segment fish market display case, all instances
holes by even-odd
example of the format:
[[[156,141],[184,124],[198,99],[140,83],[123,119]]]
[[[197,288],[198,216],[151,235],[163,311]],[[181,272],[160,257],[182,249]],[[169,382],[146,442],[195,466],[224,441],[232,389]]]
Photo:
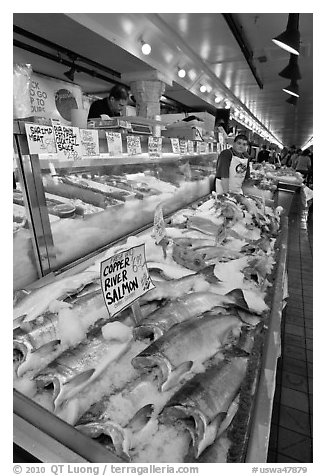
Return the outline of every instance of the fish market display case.
[[[129,246],[145,243],[147,264],[156,286],[139,300],[144,320],[135,326],[130,309],[123,310],[113,321],[109,317],[98,287],[98,266],[111,250],[104,247],[87,254],[87,258],[65,267],[60,274],[51,273],[38,281],[30,295],[19,295],[14,309],[15,370],[17,377],[14,392],[14,442],[43,462],[180,462],[178,450],[186,462],[266,462],[277,364],[280,353],[280,326],[284,297],[287,244],[287,217],[281,217],[259,199],[234,196],[209,197],[205,192],[210,186],[208,173],[199,189],[205,197],[199,200],[189,193],[169,208],[164,206],[166,235],[160,245],[155,244],[151,227],[156,200],[149,215],[147,226],[141,220],[131,231],[129,227],[112,245],[117,253]],[[119,353],[104,367],[99,353],[100,373],[81,372],[81,368],[92,354],[90,348],[111,351]],[[201,413],[189,414],[189,398],[201,405],[204,393],[193,392],[198,388],[212,393],[211,408],[214,416]],[[83,322],[82,337],[63,330],[63,321],[75,312]],[[82,357],[75,375],[62,373],[68,361],[71,371],[76,355]],[[189,172],[191,158],[176,160],[177,168],[166,172],[173,175],[185,165]],[[143,439],[153,445],[156,452],[147,454],[143,446]],[[125,455],[136,446],[138,454],[129,461]],[[40,176],[47,177],[48,169],[45,164]],[[121,326],[122,334],[112,327],[117,322]],[[47,342],[42,341],[46,332],[51,336]],[[164,368],[163,353],[170,363]],[[116,421],[108,419],[108,414],[118,416]],[[73,184],[72,174],[69,169],[69,185]],[[154,372],[162,364],[162,374]],[[120,208],[120,221],[126,217]],[[177,344],[178,352],[174,352],[173,341]],[[107,170],[108,164],[96,165]],[[75,319],[72,326],[82,326]],[[93,175],[102,175],[97,168]],[[150,366],[156,358],[157,367]],[[168,456],[161,453],[165,447]],[[153,341],[149,341],[149,328]],[[180,357],[180,348],[185,355]],[[74,381],[78,386],[69,386]]]
[[[165,216],[208,194],[211,190],[216,163],[216,143],[201,143],[191,140],[192,147],[182,149],[177,153],[173,153],[170,139],[163,138],[161,157],[148,156],[148,136],[140,136],[142,154],[128,155],[126,147],[126,136],[122,135],[122,156],[109,155],[104,126],[99,131],[99,155],[75,160],[58,160],[57,156],[30,154],[26,137],[24,121],[14,121],[14,145],[17,167],[16,173],[17,187],[13,194],[14,212],[14,290],[20,289],[51,273],[57,273],[99,251],[120,238],[152,223],[156,206],[162,202]]]

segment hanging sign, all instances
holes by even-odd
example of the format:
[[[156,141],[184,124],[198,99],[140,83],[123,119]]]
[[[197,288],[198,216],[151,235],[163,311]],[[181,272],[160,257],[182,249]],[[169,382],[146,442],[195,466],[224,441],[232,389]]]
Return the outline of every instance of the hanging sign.
[[[49,126],[40,125],[33,123],[25,123],[25,127],[28,144],[30,154],[56,154],[56,149],[53,127]]]
[[[54,131],[54,136],[57,149],[57,156],[58,160],[77,160],[82,158],[81,152],[80,141],[80,137],[79,128],[77,127],[68,126],[61,124],[56,120],[52,120],[52,123]]]
[[[156,208],[154,214],[154,220],[153,233],[155,240],[155,244],[159,244],[166,235],[166,231],[163,213],[162,205],[160,203]]]
[[[106,138],[108,147],[109,155],[110,156],[121,157],[122,155],[122,142],[121,133],[117,132],[106,132]]]
[[[113,255],[102,261],[100,266],[101,284],[104,300],[111,318],[125,308],[129,306],[137,299],[155,287],[151,280],[147,267],[145,252],[145,245],[142,244]]]
[[[127,151],[128,155],[137,155],[142,153],[141,146],[140,136],[127,136]]]
[[[180,155],[180,150],[179,139],[177,138],[172,138],[170,139],[171,141],[172,151],[175,155],[176,154]]]
[[[158,158],[162,157],[162,137],[157,137],[149,136],[148,139],[148,151],[149,157]]]
[[[181,155],[183,155],[187,154],[187,142],[189,141],[182,139],[181,138],[179,142],[180,146],[180,151]]]
[[[85,129],[81,129],[79,130],[80,134],[80,140],[81,148],[80,146],[81,154],[83,157],[87,157],[98,156],[99,154],[99,144],[98,131],[96,130]]]

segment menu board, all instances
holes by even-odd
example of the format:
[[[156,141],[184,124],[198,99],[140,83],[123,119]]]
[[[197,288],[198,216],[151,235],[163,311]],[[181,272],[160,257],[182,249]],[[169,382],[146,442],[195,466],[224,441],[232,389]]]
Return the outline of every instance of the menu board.
[[[149,157],[158,158],[162,157],[162,137],[157,137],[149,136],[148,139],[148,151]]]
[[[176,154],[180,155],[180,150],[179,139],[177,138],[171,138],[170,141],[171,139],[172,152]]]
[[[180,151],[181,155],[183,155],[187,154],[188,149],[187,145],[188,147],[188,141],[183,139],[180,139],[179,141],[180,147]]]
[[[137,155],[142,153],[141,146],[140,136],[127,136],[127,151],[128,155]]]
[[[59,123],[56,121],[52,120],[55,141],[57,149],[57,160],[77,160],[82,158],[81,147],[81,143],[79,129],[78,127],[67,126]]]
[[[145,245],[143,244],[133,247],[108,257],[107,259],[101,262],[100,271],[102,292],[106,306],[111,317],[115,315],[125,308],[131,305],[137,299],[151,289],[155,287],[151,280],[147,266],[145,254]]]
[[[25,123],[25,127],[29,150],[30,154],[55,154],[57,150],[56,149],[53,127],[49,126],[40,125],[33,123]]]
[[[121,133],[117,132],[106,132],[106,138],[108,147],[109,155],[110,156],[122,156],[122,142]]]
[[[98,131],[96,130],[84,129],[80,129],[80,138],[81,148],[80,146],[81,151],[81,155],[84,157],[98,156],[99,154],[99,142]]]

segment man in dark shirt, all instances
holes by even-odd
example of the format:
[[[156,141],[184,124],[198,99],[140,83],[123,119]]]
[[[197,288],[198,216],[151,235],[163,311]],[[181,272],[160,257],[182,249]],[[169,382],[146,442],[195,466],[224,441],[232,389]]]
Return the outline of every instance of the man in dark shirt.
[[[111,90],[109,96],[102,99],[94,101],[91,105],[89,110],[88,119],[100,118],[102,114],[108,115],[110,117],[120,116],[122,111],[123,107],[127,105],[128,99],[128,92],[123,86],[119,85],[115,85]]]
[[[237,193],[242,193],[242,185],[245,180],[249,179],[250,175],[249,160],[249,155],[247,154],[248,138],[243,134],[239,134],[235,138],[232,148],[223,150],[219,155],[217,163],[215,184],[217,194],[230,192]]]
[[[266,145],[263,145],[261,150],[259,152],[257,157],[257,161],[258,163],[262,163],[263,161],[268,162],[269,160],[269,155],[270,155],[268,151],[267,150]]]

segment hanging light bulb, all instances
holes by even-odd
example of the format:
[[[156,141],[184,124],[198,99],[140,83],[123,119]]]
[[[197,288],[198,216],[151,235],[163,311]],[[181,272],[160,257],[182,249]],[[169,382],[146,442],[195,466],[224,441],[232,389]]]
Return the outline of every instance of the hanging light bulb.
[[[299,97],[299,87],[296,81],[295,80],[291,80],[291,84],[284,88],[283,87],[283,91],[293,96],[298,97]]]
[[[142,52],[145,55],[149,55],[151,52],[151,48],[150,44],[147,43],[143,41],[141,41],[142,47],[141,46]]]
[[[276,37],[271,40],[279,46],[292,54],[299,55],[300,43],[299,20],[299,13],[290,13],[288,17],[288,21],[286,30],[282,33]]]
[[[181,68],[178,68],[178,75],[180,78],[184,78],[186,75],[186,73],[185,69]]]
[[[201,85],[200,88],[200,92],[205,93],[207,89],[205,85]]]

